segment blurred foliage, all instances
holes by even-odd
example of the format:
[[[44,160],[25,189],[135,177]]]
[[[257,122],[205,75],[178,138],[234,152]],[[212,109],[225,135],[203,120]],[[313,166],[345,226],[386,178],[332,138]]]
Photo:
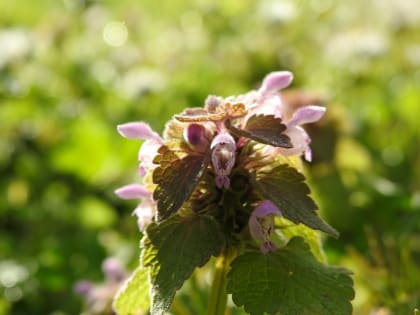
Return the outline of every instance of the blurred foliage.
[[[356,285],[355,314],[412,314],[420,304],[420,75],[420,13],[417,0],[356,0],[351,2],[326,0],[239,0],[227,1],[195,0],[150,1],[38,0],[39,1],[0,1],[0,314],[80,314],[81,300],[71,292],[73,284],[81,278],[101,281],[100,262],[108,255],[118,256],[134,269],[137,259],[139,234],[128,203],[117,200],[112,189],[136,179],[136,152],[140,143],[121,139],[115,130],[116,124],[143,119],[160,131],[171,115],[187,106],[201,105],[208,93],[223,95],[238,94],[256,85],[268,71],[288,68],[295,73],[294,86],[323,100],[329,111],[324,121],[308,129],[313,139],[314,162],[306,167],[326,220],[341,232],[341,239],[324,239],[329,261],[354,269]],[[208,270],[201,270],[183,287],[173,308],[173,314],[203,314],[206,306]]]

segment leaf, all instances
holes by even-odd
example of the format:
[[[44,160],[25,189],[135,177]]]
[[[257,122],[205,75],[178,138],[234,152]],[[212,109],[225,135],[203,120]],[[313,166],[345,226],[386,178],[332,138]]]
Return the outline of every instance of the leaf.
[[[252,115],[247,121],[246,125],[244,129],[237,128],[232,125],[228,120],[226,124],[228,129],[234,134],[238,136],[246,137],[254,140],[258,142],[278,147],[289,148],[293,147],[289,137],[282,133],[286,130],[286,126],[282,122],[281,118],[275,118],[274,115]]]
[[[118,315],[144,315],[148,312],[150,304],[149,292],[148,271],[146,268],[139,266],[134,272],[131,276],[120,289],[114,299],[113,304],[113,308]]]
[[[236,305],[244,307],[246,311],[252,315],[260,315],[264,313],[275,314],[279,312],[283,315],[351,315],[353,310],[350,302],[354,297],[353,282],[350,276],[351,272],[342,268],[326,266],[318,262],[311,253],[308,246],[301,237],[294,237],[285,248],[266,254],[259,252],[248,252],[238,257],[232,262],[230,271],[227,276],[228,280],[227,289]]]
[[[279,224],[281,227],[280,232],[283,237],[288,241],[296,236],[300,236],[304,238],[305,242],[309,245],[312,252],[317,259],[317,260],[325,263],[327,262],[320,237],[320,232],[311,228],[307,227],[306,225],[300,224],[296,225],[283,217],[276,217],[276,224]]]
[[[294,168],[284,164],[282,164],[267,172],[254,173],[251,179],[255,184],[258,190],[263,197],[270,200],[277,205],[285,218],[297,224],[302,223],[311,228],[322,231],[338,238],[338,232],[327,224],[318,216],[316,211],[318,208],[314,201],[309,197],[310,191],[309,187],[304,183],[305,177]]]
[[[188,200],[203,174],[210,160],[210,154],[190,153],[181,158],[175,151],[166,146],[162,146],[158,151],[158,153],[153,162],[160,165],[153,171],[153,183],[157,184],[152,197],[157,201],[157,206],[159,215],[159,219],[165,219],[178,210],[186,200]]]
[[[144,266],[150,268],[151,292],[152,304],[151,315],[160,315],[169,309],[176,292],[191,275],[196,267],[201,267],[209,260],[211,256],[218,256],[224,245],[224,239],[218,223],[211,216],[182,217],[175,215],[157,225],[153,223],[147,228],[145,237],[142,244],[144,248],[141,260]]]

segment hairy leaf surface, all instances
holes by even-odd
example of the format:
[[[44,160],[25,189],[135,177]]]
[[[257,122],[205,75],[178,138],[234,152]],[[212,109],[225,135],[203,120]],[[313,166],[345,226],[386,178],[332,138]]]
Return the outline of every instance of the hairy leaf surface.
[[[151,315],[161,315],[169,309],[176,291],[181,287],[185,280],[189,278],[196,267],[201,267],[209,260],[211,256],[218,256],[224,245],[224,238],[219,225],[212,217],[206,216],[182,217],[175,215],[159,224],[152,223],[146,230],[146,236],[143,240],[143,247],[142,264],[150,269],[151,291],[152,304]]]
[[[293,147],[288,136],[282,133],[286,130],[286,126],[282,122],[281,118],[276,118],[272,115],[252,115],[247,121],[246,125],[244,129],[242,129],[235,127],[228,122],[227,125],[228,128],[234,135],[246,137],[254,140],[258,142],[278,147],[291,148]]]
[[[148,312],[150,304],[149,292],[148,271],[146,268],[139,266],[134,272],[131,276],[120,289],[115,298],[113,304],[113,308],[118,315],[144,315]]]
[[[333,236],[338,237],[338,232],[322,220],[316,212],[318,208],[313,199],[309,196],[310,190],[304,181],[305,177],[294,168],[284,164],[278,166],[267,172],[253,173],[253,180],[258,190],[265,199],[268,199],[275,203],[282,213],[285,218],[297,224],[302,223],[314,229],[320,230]]]
[[[191,195],[203,174],[210,160],[210,154],[205,154],[193,153],[187,154],[183,153],[182,156],[167,146],[162,146],[153,162],[160,165],[153,171],[153,183],[158,184],[153,194],[153,198],[157,200],[157,204],[159,219],[165,219],[178,210],[182,205]]]
[[[245,310],[252,315],[261,315],[265,312],[273,315],[279,313],[283,315],[351,315],[353,310],[350,302],[354,297],[353,282],[350,276],[351,272],[343,268],[331,267],[322,264],[316,260],[310,251],[308,246],[301,237],[294,237],[285,248],[266,254],[259,252],[248,252],[236,258],[232,263],[228,278],[227,291],[232,294],[233,301],[239,306],[244,306]]]

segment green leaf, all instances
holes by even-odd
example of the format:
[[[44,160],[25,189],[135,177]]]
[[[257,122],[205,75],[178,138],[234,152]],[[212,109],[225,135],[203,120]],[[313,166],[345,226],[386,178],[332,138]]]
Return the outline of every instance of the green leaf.
[[[232,298],[236,305],[243,306],[247,312],[253,315],[260,315],[265,312],[269,314],[296,315],[351,315],[353,310],[350,302],[354,297],[353,282],[350,276],[351,272],[342,268],[326,266],[317,261],[310,251],[308,246],[301,237],[294,237],[285,248],[266,254],[258,252],[248,252],[238,257],[232,262],[230,271],[228,275],[228,283],[227,287],[228,293],[232,293]]]
[[[185,155],[186,152],[182,152],[185,156],[181,158],[178,153],[167,146],[163,146],[157,151],[159,153],[153,162],[160,165],[153,171],[153,181],[157,186],[153,193],[153,197],[157,202],[157,206],[159,215],[159,219],[165,219],[178,210],[186,200],[188,200],[203,174],[210,160],[210,154],[192,153]]]
[[[150,268],[151,290],[152,305],[151,312],[152,315],[160,315],[169,309],[176,291],[181,287],[185,280],[189,278],[196,267],[201,267],[209,260],[211,256],[218,256],[224,245],[224,239],[219,225],[212,217],[206,216],[182,217],[175,215],[159,224],[152,223],[146,230],[146,236],[143,240],[143,247],[142,262],[144,266]]]
[[[253,173],[252,180],[263,197],[270,200],[277,205],[285,218],[297,224],[302,223],[314,229],[320,230],[333,236],[338,237],[338,232],[327,224],[318,216],[316,211],[318,208],[314,201],[309,197],[310,191],[309,187],[304,183],[305,177],[294,168],[284,164],[282,164],[267,172]]]
[[[244,129],[237,128],[230,124],[230,121],[227,121],[227,127],[234,135],[246,137],[254,140],[258,142],[278,147],[291,148],[293,147],[288,136],[282,133],[287,129],[285,125],[281,123],[283,121],[279,118],[276,118],[272,115],[252,115],[247,121],[246,125]]]
[[[296,236],[300,236],[304,238],[305,242],[309,245],[312,252],[317,259],[317,260],[325,263],[327,262],[320,237],[320,232],[311,228],[307,227],[306,225],[300,224],[297,225],[288,220],[283,217],[275,217],[276,224],[280,226],[280,230],[281,231],[277,230],[281,235],[285,242],[291,239]]]
[[[114,299],[113,308],[118,315],[140,315],[147,314],[150,304],[149,292],[148,271],[146,268],[139,266],[134,272],[131,276],[120,289]]]

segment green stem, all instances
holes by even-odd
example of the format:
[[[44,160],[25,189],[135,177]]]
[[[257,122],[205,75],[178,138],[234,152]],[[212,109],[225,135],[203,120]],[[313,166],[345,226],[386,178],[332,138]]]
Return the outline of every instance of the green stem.
[[[208,304],[207,315],[224,315],[227,303],[226,282],[226,276],[230,266],[230,262],[232,261],[234,256],[232,252],[228,250],[225,250],[222,255],[217,258],[215,267],[215,271],[209,297]]]

